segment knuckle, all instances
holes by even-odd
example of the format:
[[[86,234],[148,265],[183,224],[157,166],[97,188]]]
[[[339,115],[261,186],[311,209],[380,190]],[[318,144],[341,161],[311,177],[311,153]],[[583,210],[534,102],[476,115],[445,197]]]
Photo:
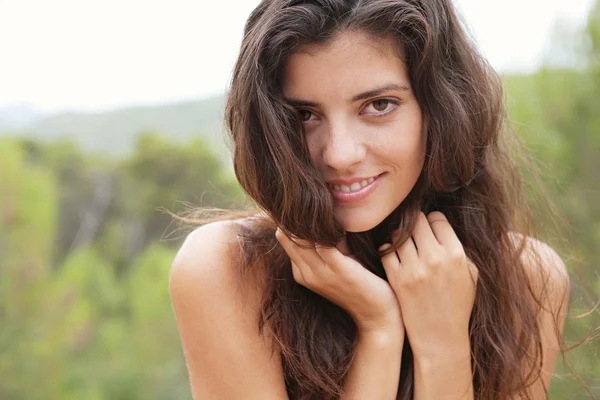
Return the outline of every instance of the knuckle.
[[[453,248],[449,250],[448,251],[448,257],[453,263],[466,261],[466,256],[463,250],[459,248]]]
[[[313,274],[309,273],[303,273],[302,275],[305,286],[310,287],[314,287],[316,282],[315,283],[315,278]]]
[[[407,280],[406,284],[405,285],[409,287],[414,286],[416,286],[424,284],[429,280],[429,273],[423,270],[420,270],[413,272]]]
[[[293,272],[293,277],[296,283],[297,283],[303,286],[307,286],[308,285],[302,274],[298,272]]]
[[[413,284],[421,284],[426,283],[429,279],[429,277],[427,273],[423,272],[418,272],[414,274],[413,279]]]
[[[444,263],[444,259],[443,255],[436,253],[432,253],[427,256],[426,263],[428,267],[435,269],[439,269]]]
[[[295,271],[293,271],[293,277],[296,282],[300,284],[305,284],[305,282],[301,274],[300,274]]]
[[[317,246],[316,245],[315,250],[319,256],[320,256],[327,266],[331,268],[335,263],[335,259],[334,250],[335,249],[322,246]]]

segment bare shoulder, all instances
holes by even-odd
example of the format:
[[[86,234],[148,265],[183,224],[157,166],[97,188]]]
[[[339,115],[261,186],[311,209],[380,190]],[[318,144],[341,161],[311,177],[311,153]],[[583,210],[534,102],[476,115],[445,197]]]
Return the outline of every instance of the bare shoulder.
[[[202,226],[197,228],[188,235],[178,252],[173,262],[170,278],[171,282],[178,279],[183,275],[187,278],[194,276],[203,278],[202,281],[206,279],[218,279],[224,277],[219,274],[228,274],[233,272],[233,268],[227,268],[231,265],[232,259],[238,250],[236,247],[236,237],[237,221],[219,221]]]
[[[229,399],[255,399],[285,398],[286,394],[280,358],[272,351],[268,341],[258,333],[258,319],[261,302],[260,288],[253,282],[239,282],[236,264],[240,249],[237,240],[238,221],[223,221],[202,226],[189,234],[176,256],[172,265],[169,282],[171,299],[181,338],[194,398]],[[240,283],[247,288],[242,292]]]
[[[542,305],[538,318],[542,351],[542,362],[540,374],[529,390],[530,394],[533,398],[540,399],[547,397],[546,392],[552,378],[557,357],[561,347],[562,335],[568,307],[570,286],[568,271],[563,261],[556,251],[547,244],[534,238],[513,233],[509,236],[518,249],[523,243],[523,251],[520,256],[535,295]],[[530,365],[526,365],[524,370],[529,370]]]
[[[559,254],[548,244],[537,239],[517,233],[511,232],[510,237],[517,248],[524,242],[524,247],[521,255],[521,259],[531,281],[536,287],[546,287],[550,289],[549,294],[553,296],[558,296],[568,291],[570,284],[568,271],[566,266]]]

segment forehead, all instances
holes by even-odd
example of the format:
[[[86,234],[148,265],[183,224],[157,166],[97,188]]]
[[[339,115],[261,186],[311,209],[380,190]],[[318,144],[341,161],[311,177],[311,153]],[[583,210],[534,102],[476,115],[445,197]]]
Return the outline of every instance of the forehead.
[[[379,52],[383,56],[401,55],[402,46],[400,41],[395,38],[391,35],[376,35],[366,31],[354,29],[350,30],[339,31],[333,35],[330,39],[322,43],[306,44],[299,47],[297,52],[305,52],[310,54],[314,54],[320,51],[326,51],[333,52],[342,50],[345,48],[357,45],[365,45],[371,47],[371,50]]]
[[[361,89],[368,90],[375,86],[392,83],[396,83],[409,86],[409,81],[400,43],[390,37],[378,37],[361,32],[350,31],[337,34],[325,44],[316,44],[302,46],[288,57],[282,71],[282,85],[284,97],[317,97],[322,98],[340,96],[345,96],[349,93],[355,93]]]

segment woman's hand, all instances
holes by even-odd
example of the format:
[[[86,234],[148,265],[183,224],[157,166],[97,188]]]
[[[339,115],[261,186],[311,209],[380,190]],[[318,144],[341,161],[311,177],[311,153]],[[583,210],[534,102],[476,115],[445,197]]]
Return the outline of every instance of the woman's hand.
[[[389,281],[397,296],[401,309],[407,335],[415,357],[439,357],[452,350],[469,344],[468,325],[474,303],[478,271],[476,267],[466,256],[462,245],[445,216],[440,212],[432,212],[426,217],[421,211],[412,234],[396,251],[381,257]],[[379,250],[384,250],[391,245],[386,244]]]
[[[337,248],[328,248],[319,246],[309,247],[307,242],[295,239],[298,244],[294,242],[278,229],[276,233],[276,237],[290,258],[292,263],[293,275],[296,282],[320,295],[344,309],[353,319],[357,326],[359,334],[367,335],[373,333],[384,332],[394,332],[404,338],[404,328],[398,300],[391,286],[385,281],[366,269],[355,260],[342,254]]]

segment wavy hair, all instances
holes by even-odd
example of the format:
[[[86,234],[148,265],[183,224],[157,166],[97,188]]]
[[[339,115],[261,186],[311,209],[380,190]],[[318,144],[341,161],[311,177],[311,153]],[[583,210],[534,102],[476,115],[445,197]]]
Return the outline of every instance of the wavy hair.
[[[289,259],[273,235],[276,227],[314,243],[333,246],[345,236],[352,256],[373,273],[386,280],[378,248],[391,239],[391,232],[398,227],[402,233],[395,242],[396,246],[410,236],[418,212],[442,211],[448,218],[469,257],[480,269],[476,298],[469,325],[475,399],[506,399],[517,394],[530,399],[526,389],[540,376],[542,344],[538,321],[543,293],[536,295],[522,261],[526,241],[514,239],[534,236],[533,221],[510,145],[516,143],[504,125],[506,118],[501,80],[474,45],[450,0],[263,0],[249,16],[227,99],[225,117],[233,146],[235,174],[241,185],[257,206],[238,233],[243,252],[238,276],[243,280],[250,271],[260,268],[267,276],[258,330],[271,336],[274,350],[281,354],[288,395],[294,399],[334,399],[340,396],[356,342],[356,327],[346,311],[293,281]],[[429,125],[425,165],[419,179],[407,198],[380,224],[367,232],[347,233],[334,218],[332,198],[309,154],[298,113],[282,96],[281,73],[287,57],[302,45],[325,44],[338,33],[351,30],[360,31],[376,37],[391,37],[402,47],[411,85]],[[412,399],[414,369],[409,340],[404,343],[398,399]],[[533,263],[542,269],[539,257]]]

